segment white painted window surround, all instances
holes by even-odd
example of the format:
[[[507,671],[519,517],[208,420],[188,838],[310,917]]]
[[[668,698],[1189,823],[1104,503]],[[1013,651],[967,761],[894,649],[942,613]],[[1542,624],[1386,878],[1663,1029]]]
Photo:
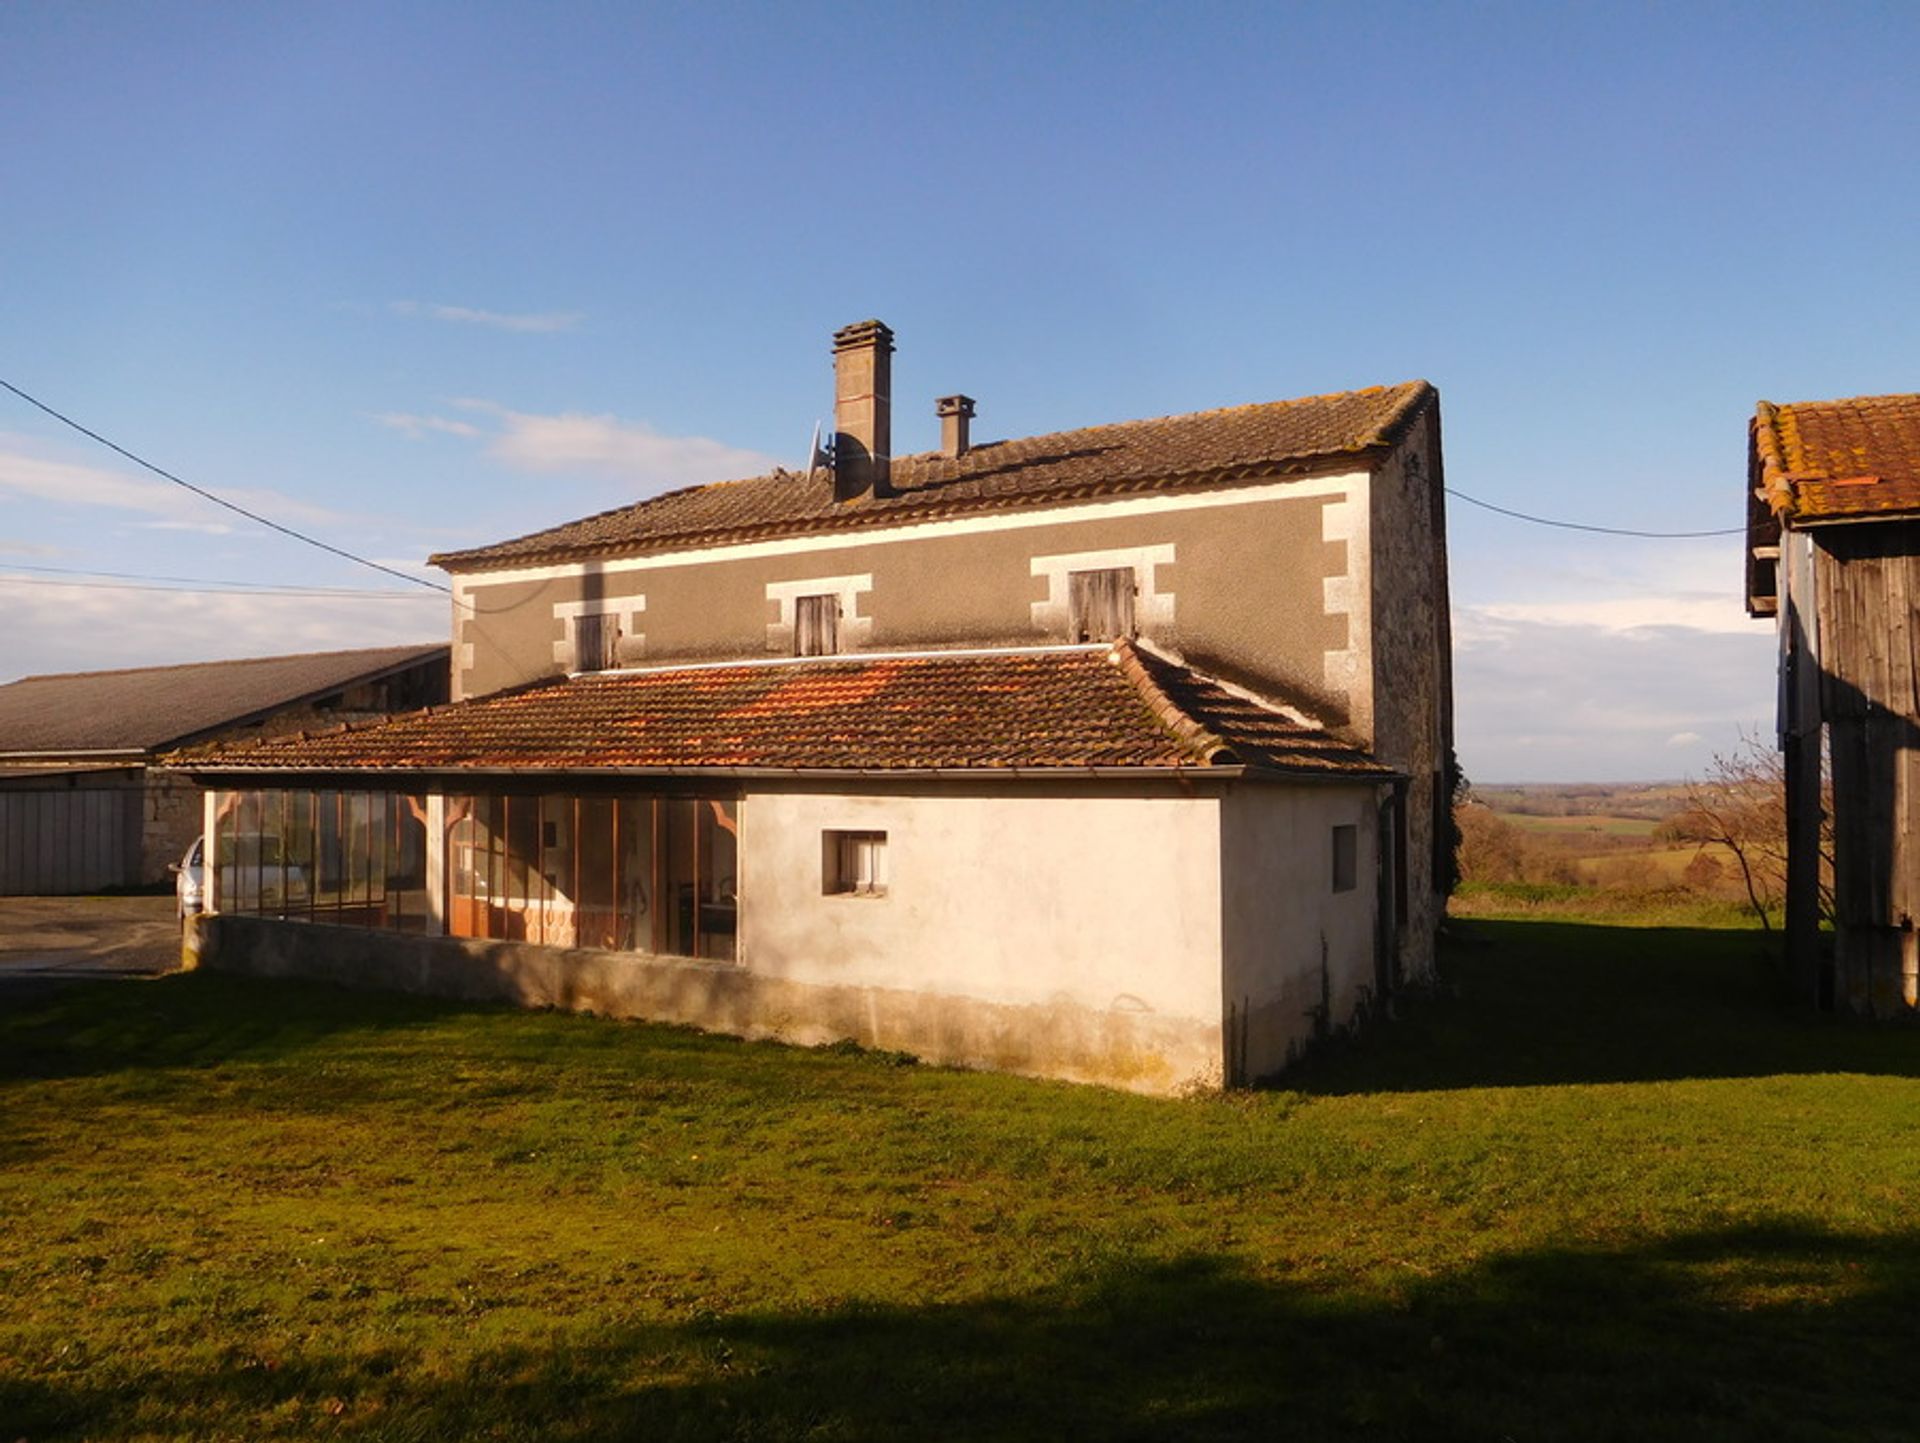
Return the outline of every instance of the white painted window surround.
[[[1356,717],[1371,715],[1370,682],[1371,654],[1371,571],[1368,479],[1363,476],[1354,478],[1345,495],[1322,508],[1322,540],[1328,543],[1344,543],[1345,573],[1323,579],[1323,613],[1328,616],[1345,615],[1349,622],[1347,647],[1324,652],[1324,680],[1329,691],[1346,694]]]
[[[1175,600],[1173,591],[1160,589],[1155,568],[1176,562],[1175,545],[1167,544],[1032,557],[1029,574],[1046,580],[1048,591],[1046,599],[1030,603],[1031,618],[1034,629],[1065,636],[1070,623],[1070,573],[1131,568],[1135,577],[1134,624],[1145,633],[1174,624]]]
[[[605,615],[614,617],[619,630],[621,649],[631,656],[644,652],[645,635],[634,619],[646,610],[646,599],[644,595],[553,603],[552,615],[561,622],[561,637],[553,643],[553,658],[556,664],[569,671],[574,670],[575,618],[590,615]]]
[[[1216,491],[1161,494],[883,527],[868,530],[735,543],[645,556],[610,558],[597,564],[599,574],[610,576],[656,569],[673,569],[715,560],[742,560],[795,556],[819,551],[844,550],[851,544],[867,545],[919,541],[937,537],[992,534],[1072,523],[1222,508],[1278,500],[1345,496],[1354,481],[1366,481],[1366,471],[1323,477],[1262,482]],[[453,577],[456,605],[470,605],[473,593],[498,586],[577,576],[580,563],[556,563],[458,574]]]
[[[873,582],[870,574],[807,578],[769,583],[765,587],[766,599],[779,607],[778,618],[766,625],[766,645],[769,652],[790,653],[794,650],[796,601],[803,596],[831,595],[839,599],[839,644],[842,651],[859,650],[870,641],[873,623],[871,615],[859,615],[856,598],[871,592]]]

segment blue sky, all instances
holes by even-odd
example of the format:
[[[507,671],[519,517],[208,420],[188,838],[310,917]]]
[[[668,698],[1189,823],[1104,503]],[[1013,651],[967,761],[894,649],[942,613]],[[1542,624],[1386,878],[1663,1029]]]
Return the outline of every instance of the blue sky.
[[[873,314],[897,330],[895,450],[933,444],[933,396],[965,389],[989,438],[1426,376],[1442,389],[1449,483],[1500,505],[1599,524],[1677,531],[1737,525],[1752,402],[1919,389],[1920,289],[1914,283],[1920,10],[1909,6],[1156,6],[72,5],[19,0],[0,9],[0,376],[197,483],[409,571],[431,550],[505,537],[677,485],[801,460],[813,423],[830,409],[829,332]],[[1664,777],[1697,770],[1771,711],[1771,636],[1738,608],[1739,540],[1636,542],[1530,527],[1457,504],[1451,509],[1461,751],[1470,775],[1487,780]],[[384,592],[400,584],[246,527],[0,394],[0,578],[0,676],[438,637],[448,625],[443,600],[233,596],[110,589],[30,565]]]

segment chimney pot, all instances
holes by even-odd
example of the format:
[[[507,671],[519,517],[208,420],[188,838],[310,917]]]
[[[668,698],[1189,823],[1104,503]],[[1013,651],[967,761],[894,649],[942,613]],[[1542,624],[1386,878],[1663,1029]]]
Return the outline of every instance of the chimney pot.
[[[835,500],[849,500],[869,492],[876,496],[894,495],[890,477],[890,378],[893,332],[879,320],[867,320],[841,328],[833,337],[835,376]]]
[[[975,400],[962,393],[939,398],[936,403],[937,413],[941,420],[942,450],[945,457],[956,458],[964,455],[970,450],[970,422],[975,413]]]

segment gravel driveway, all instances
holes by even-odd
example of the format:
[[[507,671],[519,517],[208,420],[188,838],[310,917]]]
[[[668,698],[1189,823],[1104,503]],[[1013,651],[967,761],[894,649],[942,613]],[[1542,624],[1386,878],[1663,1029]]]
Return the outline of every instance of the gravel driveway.
[[[0,897],[0,997],[17,998],[24,993],[36,993],[62,981],[104,977],[149,976],[179,967],[180,935],[173,896],[126,897]]]

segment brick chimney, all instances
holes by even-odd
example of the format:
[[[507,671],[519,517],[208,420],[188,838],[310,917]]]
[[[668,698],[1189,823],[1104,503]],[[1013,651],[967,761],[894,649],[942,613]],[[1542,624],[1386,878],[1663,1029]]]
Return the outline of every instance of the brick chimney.
[[[868,492],[880,497],[894,494],[890,483],[890,380],[893,333],[879,320],[866,320],[840,329],[834,334],[835,398],[835,500],[849,500]]]
[[[937,413],[941,420],[942,451],[945,456],[955,458],[965,455],[970,448],[970,422],[975,413],[975,400],[962,393],[939,398],[936,403]]]

